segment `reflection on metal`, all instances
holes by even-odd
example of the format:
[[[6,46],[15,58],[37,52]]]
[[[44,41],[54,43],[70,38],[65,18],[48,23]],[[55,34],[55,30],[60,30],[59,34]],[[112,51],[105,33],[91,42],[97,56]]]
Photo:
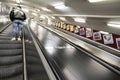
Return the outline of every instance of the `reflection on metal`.
[[[24,35],[24,31],[23,33],[23,37],[22,41],[23,47],[23,62],[24,66],[23,64],[24,72],[24,80],[28,80],[27,77],[27,71],[26,67],[27,69],[26,64],[26,57],[25,48],[25,44]]]
[[[45,49],[46,49],[48,53],[51,53],[48,55],[54,55],[54,54],[56,50],[54,47],[45,47]]]
[[[100,73],[99,75],[107,76],[109,72],[106,69],[101,69],[102,68],[104,67],[102,65],[91,59],[89,61],[88,65],[89,65],[89,68],[90,68],[91,72],[95,71],[96,73]],[[95,71],[95,68],[97,71]],[[98,70],[98,69],[101,69],[101,70]],[[97,64],[97,65],[94,65]],[[97,68],[99,68],[97,69]],[[104,71],[103,71],[104,70]]]
[[[60,36],[64,37],[66,39],[71,42],[72,42],[77,45],[83,48],[92,54],[88,54],[88,55],[93,57],[93,58],[97,60],[101,63],[105,65],[117,73],[120,74],[120,72],[116,69],[109,65],[105,63],[106,62],[110,64],[111,64],[120,68],[120,58],[119,57],[112,54],[101,49],[87,43],[72,36],[64,33],[58,30],[55,31],[53,28],[50,28],[43,25],[45,28],[49,29],[49,30],[54,32]],[[86,51],[85,51],[81,49],[81,50],[87,54]],[[104,60],[105,61],[105,62],[102,61],[100,59]]]
[[[107,0],[87,0],[91,3],[93,3],[105,1]]]
[[[69,65],[65,66],[65,68],[63,69],[63,73],[64,73],[66,77],[67,75],[67,80],[79,80],[77,79],[81,80],[85,80],[81,74],[79,72],[79,77],[78,75],[78,74],[77,74],[75,69]]]
[[[31,33],[30,33],[32,37],[33,41],[38,52],[42,62],[47,73],[50,80],[57,80],[54,74],[47,61],[41,50],[38,45],[35,39]],[[30,27],[28,27],[28,28],[30,32]],[[29,25],[28,24],[28,26],[29,26]]]

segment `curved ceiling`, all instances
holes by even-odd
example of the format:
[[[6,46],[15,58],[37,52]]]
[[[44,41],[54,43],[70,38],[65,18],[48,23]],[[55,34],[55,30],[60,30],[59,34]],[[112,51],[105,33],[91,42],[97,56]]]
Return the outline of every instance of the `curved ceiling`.
[[[84,15],[85,16],[86,14],[86,18],[88,15],[88,17],[92,16],[91,17],[97,16],[95,17],[99,16],[97,17],[108,16],[114,16],[112,17],[119,16],[120,14],[120,7],[119,3],[120,5],[120,0],[106,0],[102,2],[95,3],[91,3],[87,0],[19,0],[22,2],[19,4],[24,5],[26,5],[30,7],[41,9],[43,7],[45,7],[51,10],[52,12],[51,16],[52,15],[61,16],[78,16],[82,15],[80,16]],[[54,4],[55,5],[59,3],[64,3],[68,8],[69,9],[65,9],[59,10],[54,8]],[[16,2],[16,0],[0,0],[0,1],[8,3],[11,3],[15,4]],[[49,14],[50,16],[50,13]]]
[[[91,3],[87,0],[19,0],[21,1],[20,4],[21,5],[24,7],[26,7],[30,9],[30,10],[34,10],[38,9],[39,11],[37,12],[41,15],[42,14],[50,16],[55,16],[56,18],[56,19],[60,20],[59,16],[60,17],[65,17],[67,21],[65,22],[70,22],[76,24],[78,23],[74,22],[73,18],[77,17],[81,17],[87,19],[87,22],[91,21],[96,22],[96,21],[106,23],[104,22],[113,21],[119,21],[120,23],[120,0],[104,0],[100,2],[92,3]],[[4,2],[10,6],[14,6],[19,4],[16,3],[16,0],[0,0],[2,2]],[[64,4],[64,6],[62,9],[58,9],[54,7],[57,5],[60,4],[58,5],[63,4]],[[67,8],[64,8],[65,7]]]

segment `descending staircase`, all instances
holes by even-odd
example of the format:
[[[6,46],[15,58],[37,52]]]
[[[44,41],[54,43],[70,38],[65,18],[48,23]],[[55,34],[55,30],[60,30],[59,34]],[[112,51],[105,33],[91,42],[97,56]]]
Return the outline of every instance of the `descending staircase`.
[[[22,56],[23,58],[22,54],[23,50],[22,52],[22,42],[18,41],[12,41],[5,39],[7,40],[3,39],[5,40],[0,40],[0,80],[23,80],[23,60]],[[28,80],[49,80],[49,79],[43,65],[36,49],[33,43],[29,43],[27,42],[25,43],[26,45],[26,52],[27,70]]]
[[[11,36],[12,31],[11,29],[13,28],[9,27],[1,33],[0,34],[0,80],[24,80],[24,74],[23,53],[23,46],[22,41],[11,41],[12,35]],[[45,70],[38,53],[33,43],[25,42],[26,59],[27,63],[26,61],[27,76],[27,80],[49,80],[48,76]]]
[[[8,40],[8,38],[7,36],[5,40],[5,37],[3,41],[2,39],[3,39],[3,36],[1,39],[1,35],[0,38],[0,80],[23,80],[23,66],[22,51],[22,43],[17,41],[12,41]]]

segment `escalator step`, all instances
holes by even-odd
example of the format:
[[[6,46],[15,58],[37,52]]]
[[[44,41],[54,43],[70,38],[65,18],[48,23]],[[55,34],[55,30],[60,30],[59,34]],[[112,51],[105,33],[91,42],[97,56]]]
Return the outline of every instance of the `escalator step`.
[[[26,45],[25,48],[28,50],[32,50],[36,51],[36,48],[35,47],[30,45]]]
[[[27,79],[32,80],[51,80],[48,78],[49,77],[43,74],[32,74],[28,76],[31,76]]]
[[[44,65],[37,65],[33,64],[35,65],[29,64],[27,65],[28,73],[29,74],[34,74],[38,73],[41,74],[45,74],[45,70],[43,66]]]
[[[40,58],[38,54],[37,55],[37,51],[30,50],[26,50],[26,56],[33,56],[37,58]]]
[[[6,39],[10,40],[11,38],[12,37],[0,36],[0,41],[2,38],[2,40]]]
[[[0,67],[1,68],[0,71],[0,78],[5,78],[16,76],[23,73],[23,65],[21,63],[19,64],[7,67]],[[2,79],[0,79],[0,80],[1,80]]]
[[[38,64],[42,65],[42,63],[40,59],[41,58],[37,58],[32,56],[26,56],[26,60],[28,64]]]
[[[19,75],[18,75],[6,78],[2,78],[1,80],[23,80],[23,75],[21,74]]]
[[[22,55],[17,55],[19,56],[9,56],[5,57],[7,56],[3,57],[0,57],[0,66],[3,65],[1,66],[6,65],[14,64],[22,62]]]
[[[5,50],[0,50],[0,56],[13,56],[18,55],[22,55],[22,49],[15,49],[9,50],[3,49]]]
[[[17,41],[5,40],[0,40],[0,44],[21,44],[22,42],[21,41]]]
[[[21,49],[22,48],[22,44],[1,44],[0,47],[0,49]]]
[[[29,80],[49,80],[48,76],[46,76],[47,74],[43,66],[41,65],[27,65],[27,72],[28,70],[27,74],[29,75]]]

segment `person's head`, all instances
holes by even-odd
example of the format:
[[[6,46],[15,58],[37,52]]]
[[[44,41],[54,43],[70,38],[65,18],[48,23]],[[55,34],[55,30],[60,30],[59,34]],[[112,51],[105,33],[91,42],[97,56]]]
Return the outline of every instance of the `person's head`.
[[[14,8],[16,7],[12,7],[12,10],[16,9]]]

